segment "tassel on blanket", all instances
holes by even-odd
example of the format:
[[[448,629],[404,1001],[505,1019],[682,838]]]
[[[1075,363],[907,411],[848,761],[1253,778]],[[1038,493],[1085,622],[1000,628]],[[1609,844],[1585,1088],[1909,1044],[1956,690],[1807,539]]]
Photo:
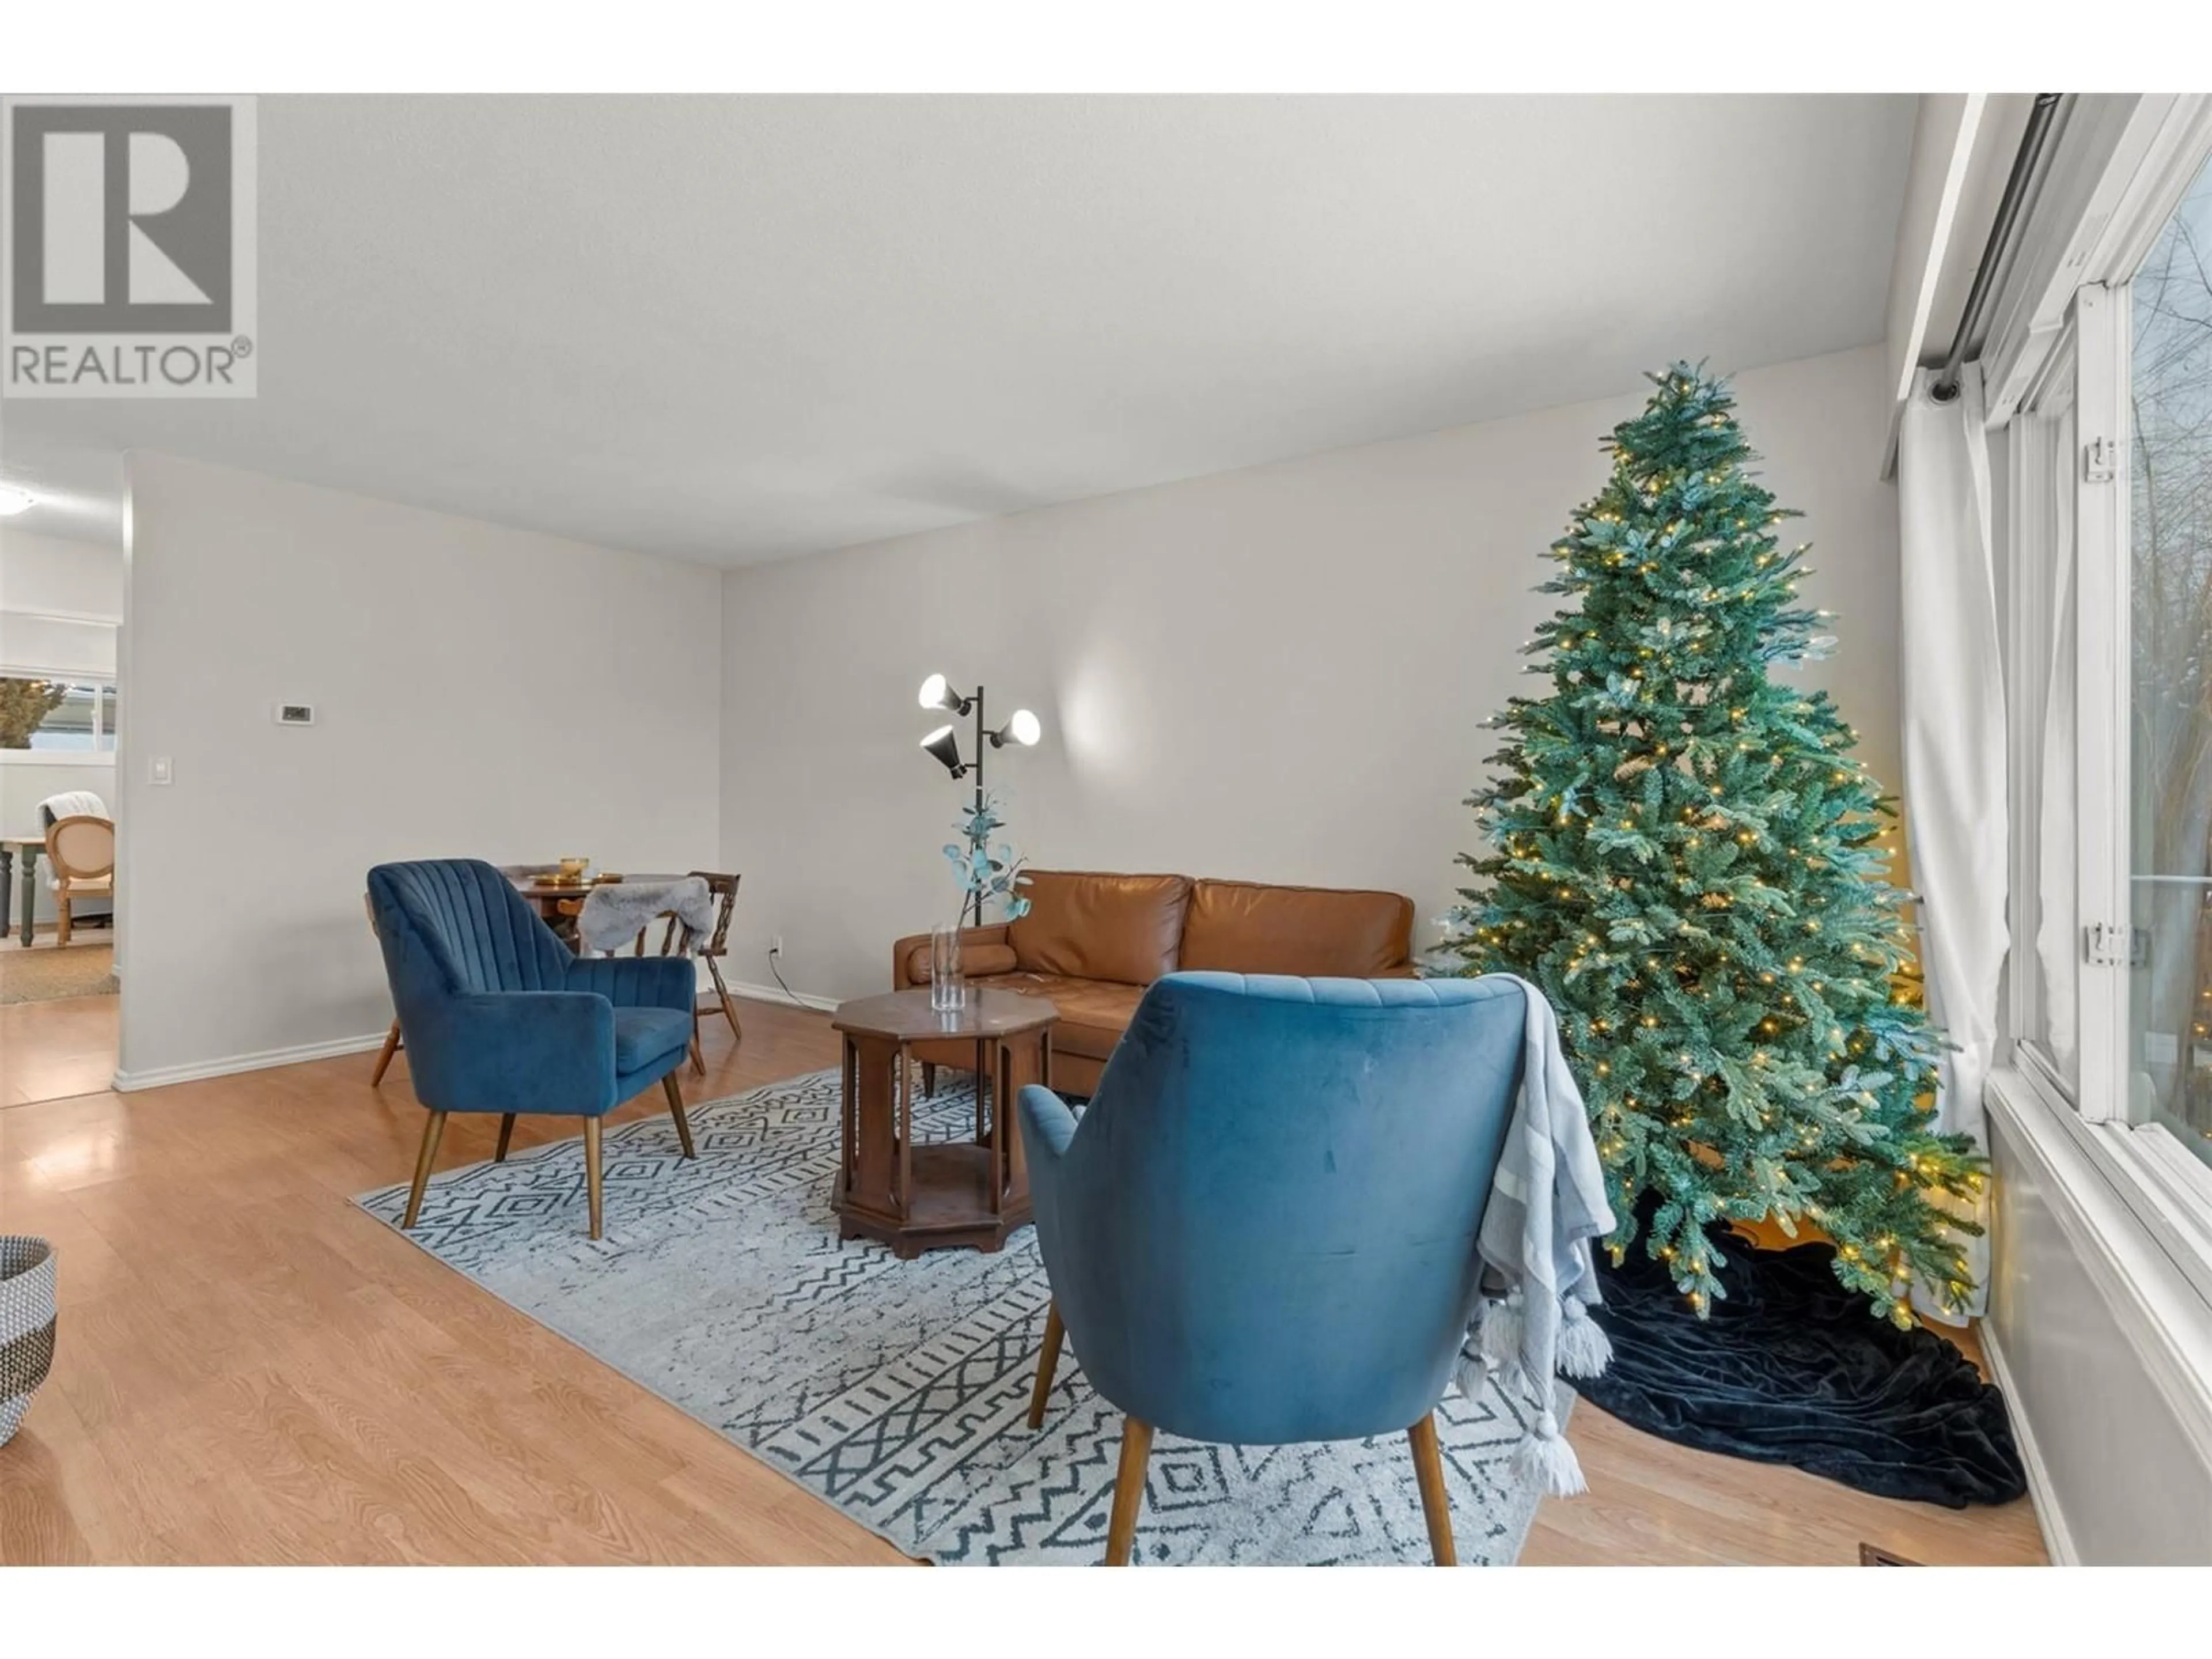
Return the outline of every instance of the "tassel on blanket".
[[[1555,1415],[1547,1410],[1542,1413],[1514,1453],[1513,1467],[1517,1478],[1539,1486],[1550,1496],[1572,1498],[1588,1490],[1575,1450],[1564,1437]]]
[[[1612,1350],[1608,1338],[1579,1300],[1571,1296],[1563,1298],[1563,1322],[1557,1346],[1558,1369],[1570,1376],[1587,1378],[1601,1375],[1612,1360]]]
[[[1484,1302],[1478,1336],[1478,1351],[1487,1367],[1494,1370],[1520,1364],[1525,1328],[1522,1310],[1510,1297]]]
[[[1471,1400],[1480,1397],[1489,1378],[1490,1368],[1487,1361],[1477,1352],[1471,1342],[1463,1346],[1455,1365],[1453,1377],[1455,1385],[1462,1396]]]

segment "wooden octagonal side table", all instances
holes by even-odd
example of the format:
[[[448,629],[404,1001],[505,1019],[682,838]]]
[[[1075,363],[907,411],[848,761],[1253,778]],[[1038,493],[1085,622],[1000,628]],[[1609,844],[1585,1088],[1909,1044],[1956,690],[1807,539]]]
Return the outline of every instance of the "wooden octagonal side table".
[[[927,987],[840,1005],[831,1024],[843,1036],[840,1169],[832,1204],[840,1216],[840,1238],[873,1237],[889,1244],[902,1260],[931,1249],[966,1247],[996,1252],[1012,1233],[1034,1218],[1025,1164],[1012,1112],[1021,1086],[1050,1081],[1050,1032],[1058,1013],[1049,1000],[1003,991],[970,989],[967,1007],[943,1014],[932,1009]],[[975,1045],[976,1115],[975,1139],[916,1144],[914,1124],[913,1043],[970,1039]]]

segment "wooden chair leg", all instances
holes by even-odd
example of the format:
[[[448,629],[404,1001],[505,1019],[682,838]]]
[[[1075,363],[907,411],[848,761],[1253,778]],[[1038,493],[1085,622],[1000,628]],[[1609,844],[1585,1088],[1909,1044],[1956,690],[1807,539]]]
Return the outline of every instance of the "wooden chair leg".
[[[594,1116],[585,1119],[584,1132],[590,1238],[596,1241],[603,1237],[602,1118]]]
[[[1039,1430],[1042,1426],[1048,1399],[1053,1383],[1064,1334],[1064,1328],[1055,1300],[1049,1304],[1047,1320],[1028,1419],[1030,1429]]]
[[[403,1229],[412,1229],[416,1224],[429,1175],[432,1170],[447,1115],[441,1111],[430,1111],[428,1115],[421,1144],[409,1200],[402,1223]]]
[[[57,893],[58,945],[66,945],[70,942],[72,922],[70,900],[64,888]]]
[[[733,1041],[742,1041],[742,1029],[731,994],[727,990],[716,957],[708,955],[706,958],[711,979],[714,985],[721,1010],[733,1033]]]
[[[706,1072],[701,1044],[696,1030],[690,1048],[690,1058],[695,1073],[703,1077]]]
[[[507,1113],[501,1115],[494,1161],[504,1161],[507,1155],[516,1117],[514,1113]]]
[[[1132,1416],[1125,1416],[1122,1441],[1109,1522],[1106,1560],[1108,1566],[1127,1565],[1132,1551],[1134,1530],[1144,1495],[1152,1428]]]
[[[690,1128],[677,1074],[672,1071],[663,1076],[664,1087],[678,1133],[683,1157],[688,1159],[695,1158],[696,1153]]]
[[[927,1099],[933,1097],[935,1087],[936,1066],[933,1062],[925,1061],[921,1064],[923,1097]]]
[[[372,1075],[372,1087],[379,1086],[386,1073],[394,1056],[402,1046],[402,1034],[399,1022],[396,1018],[392,1021]]]
[[[1408,1431],[1434,1563],[1440,1567],[1457,1565],[1448,1494],[1433,1413],[1424,1415]]]

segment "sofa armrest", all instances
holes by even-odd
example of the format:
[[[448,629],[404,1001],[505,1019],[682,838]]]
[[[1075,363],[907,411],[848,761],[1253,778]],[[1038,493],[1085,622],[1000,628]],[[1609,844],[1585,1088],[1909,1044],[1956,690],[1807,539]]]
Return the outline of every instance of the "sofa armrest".
[[[696,1001],[696,969],[690,955],[664,957],[617,957],[580,958],[569,965],[563,983],[565,991],[596,994],[617,1007],[660,1007],[690,1013]]]
[[[893,945],[893,989],[898,991],[928,983],[927,964],[931,935],[926,933],[899,939]],[[1002,923],[961,929],[960,936],[964,957],[970,949],[981,946],[1006,947],[1009,927]],[[917,949],[919,952],[920,972],[913,971]]]

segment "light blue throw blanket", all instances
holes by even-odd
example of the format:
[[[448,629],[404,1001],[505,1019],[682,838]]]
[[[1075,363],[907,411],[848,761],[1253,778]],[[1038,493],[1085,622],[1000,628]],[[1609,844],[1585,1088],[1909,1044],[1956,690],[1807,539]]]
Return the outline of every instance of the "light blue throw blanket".
[[[1572,1496],[1587,1489],[1578,1463],[1553,1411],[1555,1376],[1598,1376],[1610,1360],[1610,1343],[1587,1312],[1600,1301],[1591,1244],[1614,1228],[1603,1170],[1579,1089],[1565,1060],[1553,1010],[1538,988],[1511,975],[1526,994],[1522,1084],[1477,1243],[1484,1266],[1485,1299],[1455,1373],[1462,1392],[1473,1398],[1493,1376],[1503,1389],[1522,1396],[1531,1412],[1529,1430],[1516,1455],[1516,1472],[1556,1496]]]

